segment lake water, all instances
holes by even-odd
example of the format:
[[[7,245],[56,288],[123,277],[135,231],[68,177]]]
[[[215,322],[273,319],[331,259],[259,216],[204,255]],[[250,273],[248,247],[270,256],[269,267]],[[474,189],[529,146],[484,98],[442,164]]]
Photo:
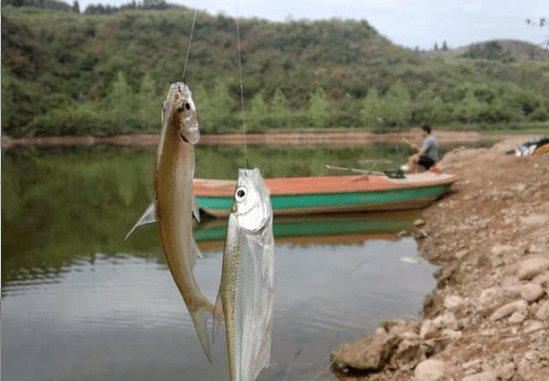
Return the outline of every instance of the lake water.
[[[214,349],[214,365],[205,358],[183,301],[172,279],[161,251],[155,224],[141,228],[125,243],[123,237],[150,201],[154,148],[139,149],[99,146],[74,148],[9,150],[2,153],[2,375],[5,380],[228,380],[224,333],[219,331]],[[261,373],[259,380],[335,380],[329,369],[329,351],[347,341],[372,332],[383,319],[418,317],[425,295],[435,286],[434,267],[420,259],[414,264],[401,259],[418,255],[415,241],[410,238],[396,239],[399,230],[412,230],[417,213],[381,214],[275,219],[277,283],[271,367]],[[258,166],[265,177],[326,174],[325,164],[356,167],[359,158],[383,158],[400,161],[409,153],[400,148],[378,146],[367,149],[294,148],[286,150],[254,147],[250,151],[251,165]],[[197,262],[196,277],[205,294],[214,301],[221,273],[223,221],[208,221],[197,227],[195,235],[205,256]],[[197,150],[197,177],[235,178],[237,167],[243,164],[242,151],[234,148],[202,147]]]

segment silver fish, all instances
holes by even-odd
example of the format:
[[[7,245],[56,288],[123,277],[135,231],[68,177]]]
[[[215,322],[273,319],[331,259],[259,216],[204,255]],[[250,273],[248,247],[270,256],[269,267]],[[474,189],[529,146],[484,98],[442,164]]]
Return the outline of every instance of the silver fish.
[[[162,112],[162,128],[157,149],[154,179],[154,200],[128,235],[139,225],[155,221],[155,213],[163,249],[173,278],[185,302],[192,319],[201,344],[207,357],[211,362],[210,340],[207,327],[207,321],[213,312],[214,306],[199,289],[193,273],[195,257],[200,255],[194,241],[192,227],[192,215],[199,220],[199,213],[193,190],[193,182],[195,165],[194,146],[198,141],[200,136],[195,107],[189,87],[183,81],[171,84]]]
[[[233,207],[229,218],[223,258],[222,276],[214,313],[214,333],[222,315],[225,317],[226,339],[231,381],[252,381],[256,379],[261,370],[269,365],[270,359],[275,283],[274,250],[274,240],[272,220],[272,209],[269,191],[258,169],[239,169],[237,187],[235,191]]]

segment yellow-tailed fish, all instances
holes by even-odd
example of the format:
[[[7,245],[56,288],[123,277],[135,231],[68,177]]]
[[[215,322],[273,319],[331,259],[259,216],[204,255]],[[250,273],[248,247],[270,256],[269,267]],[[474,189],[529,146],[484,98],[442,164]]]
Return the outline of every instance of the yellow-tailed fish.
[[[163,250],[174,280],[185,302],[194,324],[201,344],[207,357],[211,362],[210,341],[206,322],[213,312],[214,306],[203,294],[199,288],[195,279],[193,270],[195,258],[199,253],[193,237],[192,224],[192,215],[199,219],[198,208],[193,192],[193,181],[195,165],[194,146],[198,141],[200,136],[195,107],[189,87],[183,81],[171,84],[162,112],[162,127],[157,148],[154,178],[154,200],[128,235],[132,233],[137,226],[155,221],[155,213]]]
[[[220,318],[225,316],[226,338],[230,376],[231,381],[253,381],[264,367],[269,366],[271,346],[271,337],[275,287],[274,242],[270,193],[257,168],[252,170],[240,168],[235,192],[233,207],[229,218],[224,250],[221,282],[214,313],[214,334]]]

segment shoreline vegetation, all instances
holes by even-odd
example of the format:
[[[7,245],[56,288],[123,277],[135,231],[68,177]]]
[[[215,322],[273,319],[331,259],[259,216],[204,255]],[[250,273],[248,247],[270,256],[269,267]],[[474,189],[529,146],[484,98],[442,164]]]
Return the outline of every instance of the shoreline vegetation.
[[[274,22],[254,18],[241,20],[244,103],[244,120],[247,132],[282,131],[301,129],[364,129],[372,132],[403,131],[429,121],[435,130],[453,126],[484,131],[518,130],[547,127],[549,120],[549,50],[517,40],[512,44],[495,41],[455,50],[420,52],[396,45],[381,35],[365,20],[293,20]],[[129,7],[82,13],[72,8],[45,9],[25,5],[17,7],[2,1],[2,135],[17,138],[48,136],[105,136],[158,132],[161,105],[168,85],[181,79],[184,55],[194,11],[164,3],[164,9],[137,9]],[[242,120],[235,18],[199,12],[187,68],[187,82],[192,89],[203,133],[226,133],[242,129]]]
[[[329,131],[311,131],[307,132],[275,131],[260,133],[245,133],[240,132],[220,134],[202,134],[198,144],[205,146],[240,146],[244,144],[251,145],[285,146],[314,145],[349,146],[371,145],[377,143],[396,144],[402,144],[405,140],[420,140],[420,134],[418,128],[403,132],[390,132],[381,134],[368,131]],[[156,145],[158,141],[158,134],[132,134],[103,137],[99,136],[56,136],[13,138],[2,135],[2,149],[8,149],[18,146],[61,146],[107,144],[131,146],[145,146]],[[441,130],[434,133],[440,144],[477,143],[486,140],[497,140],[503,137],[499,135],[484,135],[476,131],[449,131]]]

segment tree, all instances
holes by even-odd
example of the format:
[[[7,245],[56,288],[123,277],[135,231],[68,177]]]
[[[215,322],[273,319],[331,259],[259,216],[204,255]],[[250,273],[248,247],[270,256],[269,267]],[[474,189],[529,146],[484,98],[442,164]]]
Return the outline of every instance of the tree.
[[[256,126],[259,128],[261,127],[261,123],[268,115],[268,106],[263,97],[262,91],[259,91],[253,98],[251,102],[251,109],[249,113],[250,118],[252,123],[252,128]]]
[[[381,118],[385,116],[385,107],[384,100],[379,99],[377,92],[377,88],[373,85],[368,91],[362,110],[362,120],[365,125],[371,128],[376,128],[379,123]]]
[[[538,21],[537,26],[541,27],[543,28],[547,23],[547,19],[545,18],[540,18],[539,23]],[[530,19],[527,19],[526,21],[528,25],[536,26],[536,23],[536,22]],[[545,45],[548,49],[549,47],[549,34],[548,34],[544,43],[542,44]]]
[[[288,106],[288,102],[284,94],[281,89],[277,87],[270,105],[270,114],[274,119],[278,120],[279,127],[287,123],[290,116],[290,111]]]
[[[441,98],[437,96],[433,100],[431,106],[431,120],[434,121],[441,122],[445,120],[446,110],[446,108],[444,102]]]
[[[161,119],[161,104],[158,98],[156,83],[147,71],[143,77],[142,83],[139,91],[138,98],[139,114],[140,112],[141,121],[145,127],[148,127],[158,125]]]
[[[435,41],[434,47],[434,51],[438,51],[438,45]]]
[[[9,131],[10,129],[10,125],[13,115],[14,109],[13,104],[12,85],[12,81],[13,83],[11,72],[7,69],[6,65],[2,65],[1,72],[2,73],[1,80],[2,85],[1,88],[1,120],[2,132]]]
[[[214,89],[213,106],[215,110],[214,115],[215,125],[220,125],[224,121],[225,121],[232,115],[234,103],[230,96],[227,82],[223,81],[225,80],[217,79],[215,85]]]
[[[203,85],[198,86],[193,89],[192,94],[198,116],[199,124],[201,131],[212,131],[215,123],[215,117],[216,117],[213,103],[212,99],[206,91]]]
[[[76,13],[80,13],[79,2],[76,0],[75,0],[72,7],[72,11]]]
[[[309,102],[307,113],[313,122],[316,127],[320,127],[324,126],[330,112],[329,107],[329,103],[326,94],[324,90],[321,86],[317,86]]]
[[[113,85],[110,97],[112,116],[115,123],[121,125],[133,116],[133,106],[135,105],[133,93],[130,88],[123,73],[118,71],[116,80]]]
[[[394,122],[398,125],[407,123],[411,116],[411,108],[412,106],[410,93],[400,79],[390,87],[385,98],[387,113],[386,117]]]
[[[478,117],[483,108],[483,106],[476,98],[473,92],[468,88],[462,103],[462,110],[463,114],[467,119],[469,125],[472,120]]]
[[[448,51],[448,48],[446,40],[444,40],[443,43],[442,47],[442,51]]]

